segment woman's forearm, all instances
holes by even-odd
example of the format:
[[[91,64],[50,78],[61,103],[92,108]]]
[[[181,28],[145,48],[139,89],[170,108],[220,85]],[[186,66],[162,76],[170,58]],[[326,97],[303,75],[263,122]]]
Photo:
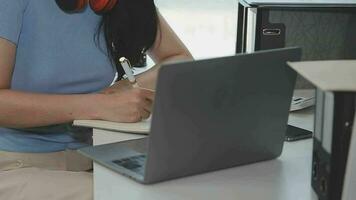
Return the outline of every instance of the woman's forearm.
[[[69,122],[78,119],[95,119],[96,117],[95,104],[97,96],[96,94],[73,95],[59,95],[39,94],[15,91],[3,89],[0,92],[0,127],[21,128],[44,126]]]

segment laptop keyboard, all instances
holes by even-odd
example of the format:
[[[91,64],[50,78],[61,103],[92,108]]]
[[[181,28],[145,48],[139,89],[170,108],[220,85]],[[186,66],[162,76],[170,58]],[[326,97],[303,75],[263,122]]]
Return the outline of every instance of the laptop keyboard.
[[[135,156],[121,159],[112,161],[114,163],[131,171],[133,171],[141,175],[144,175],[144,167],[146,159],[146,155],[137,155],[139,156]]]

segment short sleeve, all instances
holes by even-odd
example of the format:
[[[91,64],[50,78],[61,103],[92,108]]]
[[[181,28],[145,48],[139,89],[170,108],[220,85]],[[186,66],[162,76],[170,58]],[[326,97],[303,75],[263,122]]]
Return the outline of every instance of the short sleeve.
[[[0,37],[6,39],[15,44],[17,45],[20,34],[22,25],[23,17],[25,10],[26,7],[25,0],[0,0]]]

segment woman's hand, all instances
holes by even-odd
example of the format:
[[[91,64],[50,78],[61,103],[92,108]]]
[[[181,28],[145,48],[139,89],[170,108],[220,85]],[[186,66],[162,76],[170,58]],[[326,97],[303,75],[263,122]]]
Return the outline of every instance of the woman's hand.
[[[126,79],[121,79],[123,80],[118,81],[111,86],[101,91],[101,93],[106,94],[111,94],[119,92],[121,92],[129,90],[133,88],[131,83]]]
[[[127,87],[127,88],[101,94],[98,94],[97,115],[98,118],[103,120],[119,122],[136,122],[149,118],[151,112],[155,94],[153,91],[140,88]],[[117,86],[121,87],[119,83]]]

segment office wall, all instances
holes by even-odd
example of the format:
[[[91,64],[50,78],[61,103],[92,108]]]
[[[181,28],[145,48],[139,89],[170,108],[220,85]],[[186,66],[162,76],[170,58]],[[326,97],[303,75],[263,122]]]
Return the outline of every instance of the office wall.
[[[160,11],[164,16],[179,36],[191,51],[195,58],[205,58],[232,55],[235,53],[237,19],[237,0],[159,0],[155,0],[156,4]]]

